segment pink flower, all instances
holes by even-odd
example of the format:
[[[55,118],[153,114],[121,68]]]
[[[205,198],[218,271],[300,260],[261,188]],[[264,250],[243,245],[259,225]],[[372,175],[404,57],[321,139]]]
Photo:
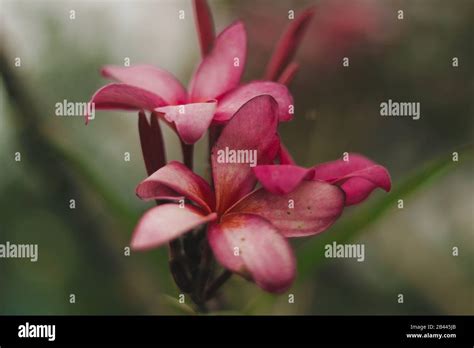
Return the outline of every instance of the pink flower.
[[[147,211],[137,225],[132,238],[132,249],[141,250],[157,247],[175,239],[201,225],[208,223],[207,236],[209,244],[218,262],[227,269],[253,281],[262,288],[271,292],[282,292],[290,286],[295,276],[295,259],[289,244],[284,236],[301,235],[320,232],[332,225],[344,209],[344,193],[339,187],[320,181],[305,181],[289,194],[274,194],[262,188],[255,189],[257,179],[248,163],[219,163],[217,153],[226,148],[238,150],[256,150],[258,164],[272,164],[280,149],[277,132],[278,116],[278,105],[271,96],[258,96],[243,105],[223,130],[212,151],[212,173],[215,190],[202,178],[178,162],[170,162],[138,185],[136,192],[140,198],[150,200],[174,200],[184,197],[192,203],[182,207],[174,203],[162,204]],[[298,209],[289,209],[288,202],[292,199]]]
[[[128,67],[114,66],[107,66],[102,69],[102,75],[117,81],[101,88],[93,96],[91,100],[97,109],[150,110],[159,113],[163,120],[176,130],[183,142],[187,144],[193,144],[202,137],[212,123],[226,123],[244,103],[256,96],[266,94],[273,96],[278,103],[278,117],[280,121],[289,121],[292,117],[289,111],[289,107],[293,102],[287,87],[278,83],[267,81],[254,81],[239,87],[239,83],[245,67],[247,39],[243,23],[238,21],[225,29],[215,40],[211,50],[200,63],[191,80],[188,92],[183,86],[173,75],[166,71],[149,65],[140,65]]]
[[[254,168],[254,173],[265,189],[272,193],[286,195],[295,190],[304,181],[324,181],[341,187],[345,194],[345,206],[357,204],[365,200],[374,189],[379,188],[389,192],[391,188],[391,181],[389,173],[385,167],[377,164],[365,157],[359,154],[347,154],[346,160],[337,160],[320,164],[308,169],[296,165],[291,157],[285,148],[281,145],[280,154],[280,165],[259,165]]]

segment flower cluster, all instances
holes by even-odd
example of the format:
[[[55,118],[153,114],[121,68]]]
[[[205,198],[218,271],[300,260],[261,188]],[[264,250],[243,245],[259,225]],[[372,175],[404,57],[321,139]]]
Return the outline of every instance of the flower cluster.
[[[296,261],[288,239],[315,235],[328,229],[341,215],[346,206],[361,203],[376,187],[390,191],[390,176],[385,168],[358,154],[348,154],[346,158],[308,168],[297,166],[281,142],[278,132],[279,122],[292,120],[293,99],[286,85],[296,73],[298,66],[292,59],[295,50],[313,14],[313,9],[306,10],[296,18],[282,37],[268,66],[265,81],[241,82],[246,58],[246,33],[242,22],[232,24],[215,37],[211,16],[206,2],[198,0],[194,2],[203,58],[192,78],[188,91],[169,72],[150,66],[116,67],[107,65],[101,74],[117,81],[98,90],[92,97],[97,109],[139,110],[139,131],[148,177],[137,186],[136,193],[142,200],[156,200],[157,206],[147,211],[139,221],[132,236],[131,247],[136,250],[147,250],[170,243],[171,270],[178,285],[183,291],[191,293],[196,304],[206,302],[232,272],[243,276],[269,292],[282,292],[289,288],[295,278]],[[194,172],[192,166],[192,144],[209,133],[211,178],[207,181]],[[166,163],[159,119],[175,130],[183,146],[183,163],[175,161]],[[230,149],[236,151],[253,151],[256,155],[256,167],[242,161],[218,161],[218,152]],[[226,271],[214,278],[216,265],[214,259]],[[150,122],[145,115],[145,111],[151,112]]]

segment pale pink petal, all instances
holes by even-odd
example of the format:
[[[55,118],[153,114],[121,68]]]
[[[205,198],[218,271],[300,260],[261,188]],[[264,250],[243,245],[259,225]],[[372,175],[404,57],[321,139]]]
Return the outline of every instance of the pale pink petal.
[[[95,109],[110,109],[133,110],[147,110],[151,111],[160,106],[166,105],[166,102],[159,96],[146,90],[126,84],[117,83],[113,83],[103,87],[96,91],[90,102],[95,104]],[[88,121],[90,115],[86,115],[86,124]]]
[[[163,114],[166,121],[174,124],[177,132],[184,143],[189,144],[193,144],[199,140],[206,132],[214,116],[216,108],[216,104],[215,100],[210,102],[202,103],[195,103],[172,106],[166,106],[155,109],[155,111]]]
[[[296,269],[294,256],[288,243],[268,221],[257,216],[249,214],[231,214],[224,216],[220,222],[210,224],[208,231],[209,242],[216,258],[224,267],[254,281],[259,286],[268,292],[282,292],[288,289],[294,280]]]
[[[214,220],[218,217],[214,212],[206,216],[199,210],[191,206],[182,208],[175,204],[163,204],[147,211],[139,221],[132,235],[131,246],[133,250],[144,250],[160,246],[199,226],[200,225]]]
[[[144,200],[159,199],[168,199],[174,191],[178,195],[185,197],[196,203],[210,213],[214,207],[214,196],[208,183],[202,178],[190,170],[184,165],[176,161],[172,161],[157,171],[139,184],[136,189],[137,196]]]
[[[161,97],[168,104],[177,104],[186,103],[187,99],[187,94],[186,90],[178,80],[170,73],[166,71],[150,65],[137,65],[128,67],[118,66],[106,66],[100,71],[104,77],[110,78],[122,83],[126,84],[146,90]]]
[[[366,199],[375,188],[381,188],[389,193],[391,186],[391,181],[390,176],[386,168],[377,164],[365,157],[358,154],[350,153],[347,161],[342,160],[338,160],[321,164],[314,167],[314,179],[325,181],[333,184],[340,185],[346,195],[346,205],[351,205],[359,203]]]
[[[246,57],[246,33],[243,23],[239,21],[229,26],[216,38],[212,51],[206,56],[197,69],[190,84],[190,97],[192,102],[204,102],[218,97],[237,86],[244,70]]]
[[[305,179],[309,179],[314,175],[313,170],[293,165],[260,165],[252,169],[255,175],[264,188],[268,191],[274,194],[287,194],[291,192]]]
[[[277,104],[271,96],[260,96],[251,100],[242,107],[224,128],[211,153],[212,161],[212,171],[216,195],[217,210],[222,213],[232,204],[252,190],[256,182],[256,178],[252,173],[252,159],[258,164],[271,164],[279,149],[279,140],[277,136],[277,119],[276,114]],[[232,151],[236,154],[240,153],[245,156],[230,158]]]
[[[344,207],[344,192],[338,187],[324,182],[316,181],[304,181],[292,192],[285,195],[278,195],[272,194],[262,188],[250,194],[243,199],[229,210],[229,213],[246,213],[258,215],[268,220],[286,237],[298,237],[314,235],[323,231],[330,227],[340,216]]]
[[[292,110],[293,100],[291,94],[286,86],[280,83],[264,81],[255,81],[241,86],[223,96],[219,101],[218,106],[214,120],[216,122],[226,122],[234,115],[239,108],[249,100],[260,95],[270,95],[278,102],[278,117],[279,121],[287,121],[293,118]]]

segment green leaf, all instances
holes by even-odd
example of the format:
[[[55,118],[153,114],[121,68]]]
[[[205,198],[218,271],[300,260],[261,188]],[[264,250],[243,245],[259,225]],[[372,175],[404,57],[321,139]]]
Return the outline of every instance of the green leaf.
[[[193,315],[197,315],[196,311],[191,307],[187,304],[181,303],[175,298],[169,295],[163,294],[164,295],[160,295],[161,302],[165,305],[169,306],[175,310],[178,314]]]
[[[101,198],[106,207],[121,224],[125,229],[132,230],[139,217],[139,215],[127,207],[115,193],[113,190],[107,187],[106,183],[101,180],[80,157],[57,143],[50,140],[50,145],[61,155],[68,166],[79,177],[81,182],[85,183],[86,187],[94,192],[96,196]]]
[[[326,260],[324,257],[324,248],[326,244],[330,244],[334,241],[338,243],[345,243],[359,237],[372,224],[379,220],[388,213],[397,209],[397,201],[402,197],[405,201],[410,196],[431,184],[464,163],[469,162],[473,157],[473,145],[461,147],[457,152],[459,153],[459,162],[453,162],[451,153],[448,153],[437,159],[424,164],[399,182],[394,181],[392,191],[379,199],[365,205],[354,207],[358,210],[351,216],[342,220],[331,229],[323,234],[310,240],[302,246],[297,252],[299,281],[303,281],[307,277],[319,266]]]

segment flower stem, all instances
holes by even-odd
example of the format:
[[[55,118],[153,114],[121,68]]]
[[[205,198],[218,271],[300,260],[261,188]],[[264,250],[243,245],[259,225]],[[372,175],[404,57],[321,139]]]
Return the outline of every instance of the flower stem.
[[[211,125],[208,132],[208,151],[209,173],[209,180],[211,187],[213,187],[212,166],[212,150],[214,145],[219,137],[223,127],[215,125]]]
[[[206,302],[205,294],[206,292],[206,286],[211,273],[212,253],[209,245],[206,239],[203,239],[202,244],[201,259],[197,271],[194,275],[193,284],[193,297],[196,303],[197,304]]]
[[[215,296],[216,293],[219,288],[232,276],[232,272],[228,271],[229,270],[224,270],[214,281],[209,287],[206,292],[205,297],[206,300],[208,300]]]
[[[150,123],[148,123],[144,112],[140,110],[139,117],[139,130],[140,142],[145,163],[148,175],[152,174],[166,164],[166,160],[162,135],[156,114],[152,113],[150,119]],[[192,285],[187,259],[182,247],[182,242],[179,238],[169,243],[169,265],[170,271],[175,282],[178,287],[182,292],[189,293],[192,291]],[[193,145],[187,145],[182,142],[183,155],[185,164],[192,169],[193,163]]]
[[[180,239],[175,239],[169,243],[169,252],[170,256],[169,261],[169,266],[174,280],[179,289],[184,292],[188,293],[192,291],[192,285],[190,277],[188,273],[186,258],[182,251],[181,244],[182,244]]]
[[[192,144],[188,144],[184,143],[181,139],[181,144],[183,159],[183,163],[191,170],[193,170],[193,163],[194,145]]]

